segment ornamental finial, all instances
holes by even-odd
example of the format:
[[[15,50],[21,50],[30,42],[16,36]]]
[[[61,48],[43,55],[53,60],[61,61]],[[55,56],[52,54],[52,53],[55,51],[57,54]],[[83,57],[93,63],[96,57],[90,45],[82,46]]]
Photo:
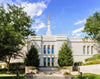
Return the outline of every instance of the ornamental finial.
[[[48,20],[50,20],[50,15],[48,13]]]

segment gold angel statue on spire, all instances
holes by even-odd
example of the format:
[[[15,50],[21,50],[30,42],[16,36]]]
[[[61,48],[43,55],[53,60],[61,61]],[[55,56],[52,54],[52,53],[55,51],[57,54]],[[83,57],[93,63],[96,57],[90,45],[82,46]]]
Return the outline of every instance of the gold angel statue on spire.
[[[50,20],[50,15],[48,13],[48,20]]]

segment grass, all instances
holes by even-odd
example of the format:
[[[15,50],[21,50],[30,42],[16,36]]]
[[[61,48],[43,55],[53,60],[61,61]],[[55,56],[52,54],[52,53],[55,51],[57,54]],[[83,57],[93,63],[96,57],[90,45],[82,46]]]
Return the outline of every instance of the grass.
[[[0,71],[0,75],[7,75],[16,74],[16,71],[10,71],[8,74],[7,71]],[[21,75],[25,74],[25,72],[21,71],[19,71],[19,75],[20,73]]]
[[[100,75],[89,73],[86,73],[82,74],[82,79],[86,79],[87,76],[88,78],[89,79],[100,79]],[[80,75],[76,75],[75,77],[80,77],[78,76]],[[77,78],[79,79],[81,78]]]
[[[10,77],[12,76],[8,76],[4,77],[0,77],[0,79],[16,79],[16,77],[14,76]],[[20,78],[21,79],[25,79],[22,75]]]

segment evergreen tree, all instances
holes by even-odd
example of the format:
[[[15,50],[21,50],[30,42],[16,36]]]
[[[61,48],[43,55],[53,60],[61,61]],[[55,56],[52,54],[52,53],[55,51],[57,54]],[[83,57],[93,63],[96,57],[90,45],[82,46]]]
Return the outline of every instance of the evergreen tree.
[[[33,46],[35,45],[32,45],[30,50],[28,52],[24,61],[25,65],[28,66],[33,66],[38,67],[39,65],[39,58],[37,49]]]
[[[60,65],[61,67],[64,66],[72,66],[73,64],[73,59],[72,52],[70,48],[67,44],[66,41],[62,46],[60,50],[59,49],[58,60],[59,67]]]

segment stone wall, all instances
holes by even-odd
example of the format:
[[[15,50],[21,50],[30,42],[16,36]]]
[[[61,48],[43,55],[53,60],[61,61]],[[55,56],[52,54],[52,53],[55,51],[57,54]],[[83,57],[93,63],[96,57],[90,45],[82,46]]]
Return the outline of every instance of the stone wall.
[[[89,65],[83,66],[79,66],[79,72],[85,73],[89,73],[100,74],[100,64],[96,64],[98,65]]]

